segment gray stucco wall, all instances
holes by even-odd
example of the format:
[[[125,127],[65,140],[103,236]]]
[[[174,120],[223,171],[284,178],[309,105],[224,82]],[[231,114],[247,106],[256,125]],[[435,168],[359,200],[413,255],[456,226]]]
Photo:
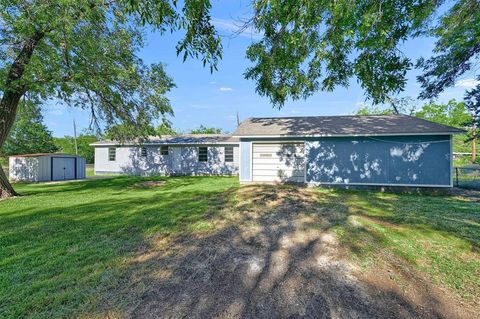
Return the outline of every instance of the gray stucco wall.
[[[116,147],[116,161],[108,161],[108,146],[99,146],[95,147],[95,160],[94,169],[96,174],[107,173],[114,173],[138,175],[197,175],[220,174],[238,174],[238,155],[239,157],[238,145],[220,145],[205,145],[208,149],[208,162],[198,162],[198,146],[169,146],[169,155],[160,155],[160,146],[146,146],[147,150],[147,157],[141,157],[141,147],[137,146],[130,146]],[[234,146],[234,162],[224,162],[224,148]]]
[[[384,184],[430,186],[451,186],[451,155],[450,136],[444,136],[409,136],[387,137],[363,137],[307,139],[305,145],[307,162],[306,171],[306,182],[311,183],[344,184]]]

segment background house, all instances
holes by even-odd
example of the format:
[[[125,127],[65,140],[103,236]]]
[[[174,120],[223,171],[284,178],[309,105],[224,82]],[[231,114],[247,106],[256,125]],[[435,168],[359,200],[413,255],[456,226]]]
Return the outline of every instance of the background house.
[[[151,137],[144,141],[131,141],[122,143],[115,141],[102,141],[91,144],[95,149],[95,161],[94,166],[95,174],[113,173],[139,175],[223,175],[238,174],[238,141],[230,136],[218,134],[207,134],[203,135],[188,135]]]

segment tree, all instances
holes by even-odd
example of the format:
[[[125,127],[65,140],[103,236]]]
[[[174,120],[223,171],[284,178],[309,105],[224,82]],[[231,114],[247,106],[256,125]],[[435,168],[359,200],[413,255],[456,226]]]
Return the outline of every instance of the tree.
[[[281,108],[287,99],[305,99],[319,90],[330,91],[339,86],[348,87],[350,79],[354,77],[366,93],[366,97],[375,104],[390,103],[395,110],[394,97],[405,88],[407,72],[416,64],[402,52],[402,44],[408,39],[426,35],[436,37],[435,56],[430,59],[418,61],[416,65],[424,71],[418,79],[424,89],[420,97],[425,98],[435,97],[447,87],[452,86],[457,78],[466,72],[478,61],[480,50],[480,2],[476,0],[459,0],[447,4],[447,11],[440,7],[445,1],[426,0],[410,1],[395,0],[391,1],[363,0],[357,1],[340,0],[333,1],[255,0],[254,5],[254,17],[247,22],[245,27],[249,25],[264,36],[248,48],[247,55],[254,65],[246,70],[245,77],[256,81],[256,90],[260,95],[269,97],[274,105]]]
[[[429,18],[439,5],[438,1],[429,0],[411,1],[382,1],[366,0],[353,2],[345,0],[333,1],[296,1],[276,0],[268,1],[256,0],[254,4],[255,16],[250,22],[255,29],[263,33],[262,39],[248,47],[247,57],[255,64],[245,72],[246,78],[256,80],[256,90],[260,95],[269,97],[274,105],[281,107],[288,98],[297,99],[306,98],[319,90],[331,91],[338,86],[348,87],[350,78],[355,76],[361,87],[365,89],[367,98],[371,99],[374,104],[389,102],[395,94],[404,90],[406,82],[406,72],[411,68],[412,62],[398,49],[407,38],[416,36],[424,29]]]
[[[420,96],[427,99],[435,98],[446,88],[454,85],[457,78],[472,68],[475,64],[480,54],[480,1],[476,0],[458,0],[450,9],[447,13],[440,17],[439,21],[433,28],[428,31],[429,35],[437,38],[434,50],[435,55],[427,60],[421,58],[416,65],[423,70],[423,74],[417,78],[422,85],[423,91]]]
[[[391,106],[393,107],[387,108],[380,108],[379,106],[375,105],[368,106],[368,105],[362,107],[356,111],[356,115],[384,115],[401,114],[412,115],[417,107],[414,99],[410,97],[406,97],[402,98],[396,98],[391,100]]]
[[[467,122],[471,119],[471,115],[468,113],[464,102],[458,102],[454,100],[450,100],[449,102],[445,104],[429,103],[422,106],[422,108],[414,113],[415,116],[429,120],[435,122],[459,128],[463,128]]]
[[[190,133],[191,134],[220,134],[222,133],[221,128],[209,127],[201,125],[200,126],[200,127],[191,130]]]
[[[145,25],[161,32],[169,30],[184,30],[184,36],[176,46],[178,54],[182,54],[184,59],[191,57],[199,58],[213,70],[221,56],[221,42],[210,22],[209,10],[211,6],[209,0],[184,1],[181,8],[177,1],[159,0],[122,0],[114,1],[94,0],[34,1],[0,0],[0,149],[2,148],[15,120],[19,101],[27,93],[43,100],[54,97],[62,100],[72,106],[89,109],[93,125],[98,129],[100,120],[109,126],[125,123],[142,133],[142,128],[153,120],[173,113],[169,102],[165,95],[173,86],[171,78],[167,76],[161,64],[146,65],[137,55],[144,42],[143,30]],[[0,197],[7,197],[16,194],[0,167]]]
[[[388,108],[383,108],[383,109],[376,106],[363,106],[354,113],[357,115],[365,116],[370,115],[390,115],[394,114],[394,111],[392,109]]]
[[[168,122],[162,122],[156,129],[156,134],[160,136],[165,135],[177,135],[180,133],[176,131],[176,130],[172,128],[170,123]]]
[[[51,131],[49,131],[43,122],[43,117],[38,106],[35,102],[24,99],[19,104],[19,110],[17,118],[13,126],[1,152],[2,156],[5,156],[19,154],[42,153],[49,153],[57,151],[57,147],[54,143]]]
[[[90,144],[96,142],[98,139],[96,135],[90,134],[80,134],[77,138],[78,155],[79,155],[85,158],[87,164],[92,164],[94,161],[94,148],[90,146]],[[54,138],[54,142],[60,152],[68,154],[75,154],[75,144],[74,137],[70,136],[65,136],[61,138]]]
[[[467,109],[470,113],[471,117],[467,124],[471,130],[472,152],[472,162],[475,163],[476,161],[476,151],[477,131],[480,126],[480,83],[476,87],[468,91],[465,96],[465,104]],[[478,76],[478,80],[480,80],[480,76]]]

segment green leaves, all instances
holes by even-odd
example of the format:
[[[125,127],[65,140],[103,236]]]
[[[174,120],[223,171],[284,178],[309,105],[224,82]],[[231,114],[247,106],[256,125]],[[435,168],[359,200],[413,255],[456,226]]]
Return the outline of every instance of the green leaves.
[[[454,85],[456,79],[472,68],[475,64],[480,55],[480,2],[476,0],[458,0],[451,8],[448,12],[441,17],[435,27],[430,31],[430,35],[436,37],[437,41],[434,50],[435,55],[427,60],[421,58],[417,63],[417,67],[423,71],[423,74],[418,77],[418,81],[421,83],[423,90],[420,97],[425,99],[436,98],[444,89]]]
[[[34,101],[28,100],[22,100],[20,103],[19,110],[17,118],[0,154],[3,156],[22,154],[39,153],[48,153],[57,151],[57,147],[54,143],[52,135],[43,122],[43,116],[42,116],[38,105]]]
[[[256,89],[259,94],[268,97],[275,106],[282,107],[287,99],[304,99],[319,90],[332,91],[338,86],[347,87],[354,76],[366,92],[367,97],[375,103],[387,102],[392,96],[404,89],[406,83],[405,74],[412,66],[412,62],[397,49],[406,39],[422,31],[428,18],[440,3],[433,1],[373,1],[369,0],[357,1],[313,1],[273,0],[273,1],[254,1],[255,15],[253,25],[256,30],[265,34],[262,39],[248,48],[247,57],[255,64],[245,72],[245,78],[255,80],[257,84]]]
[[[208,65],[214,70],[221,55],[221,42],[210,22],[209,11],[211,7],[209,0],[188,0],[180,5],[177,1],[159,0],[128,0],[114,1],[92,0],[49,0],[37,2],[10,0],[0,0],[0,91],[4,92],[14,86],[24,87],[28,94],[43,99],[58,98],[73,106],[90,110],[93,127],[97,129],[125,124],[135,132],[144,132],[142,126],[151,125],[151,121],[173,115],[173,111],[166,95],[174,86],[173,80],[168,76],[161,64],[146,65],[137,55],[144,43],[145,26],[161,32],[184,30],[186,35],[177,45],[178,54],[201,59],[204,65]],[[7,75],[23,44],[37,32],[42,32],[43,37],[36,47],[31,58],[25,62],[26,68],[21,78],[11,83],[7,83]]]
[[[209,127],[202,125],[201,124],[198,128],[190,130],[190,134],[220,134],[222,133],[221,128]]]

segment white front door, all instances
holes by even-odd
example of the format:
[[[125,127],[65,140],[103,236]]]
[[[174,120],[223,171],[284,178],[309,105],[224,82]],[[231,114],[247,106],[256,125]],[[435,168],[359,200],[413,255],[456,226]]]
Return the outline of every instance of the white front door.
[[[253,143],[252,162],[252,181],[277,182],[304,182],[305,174],[305,166],[304,143]]]

